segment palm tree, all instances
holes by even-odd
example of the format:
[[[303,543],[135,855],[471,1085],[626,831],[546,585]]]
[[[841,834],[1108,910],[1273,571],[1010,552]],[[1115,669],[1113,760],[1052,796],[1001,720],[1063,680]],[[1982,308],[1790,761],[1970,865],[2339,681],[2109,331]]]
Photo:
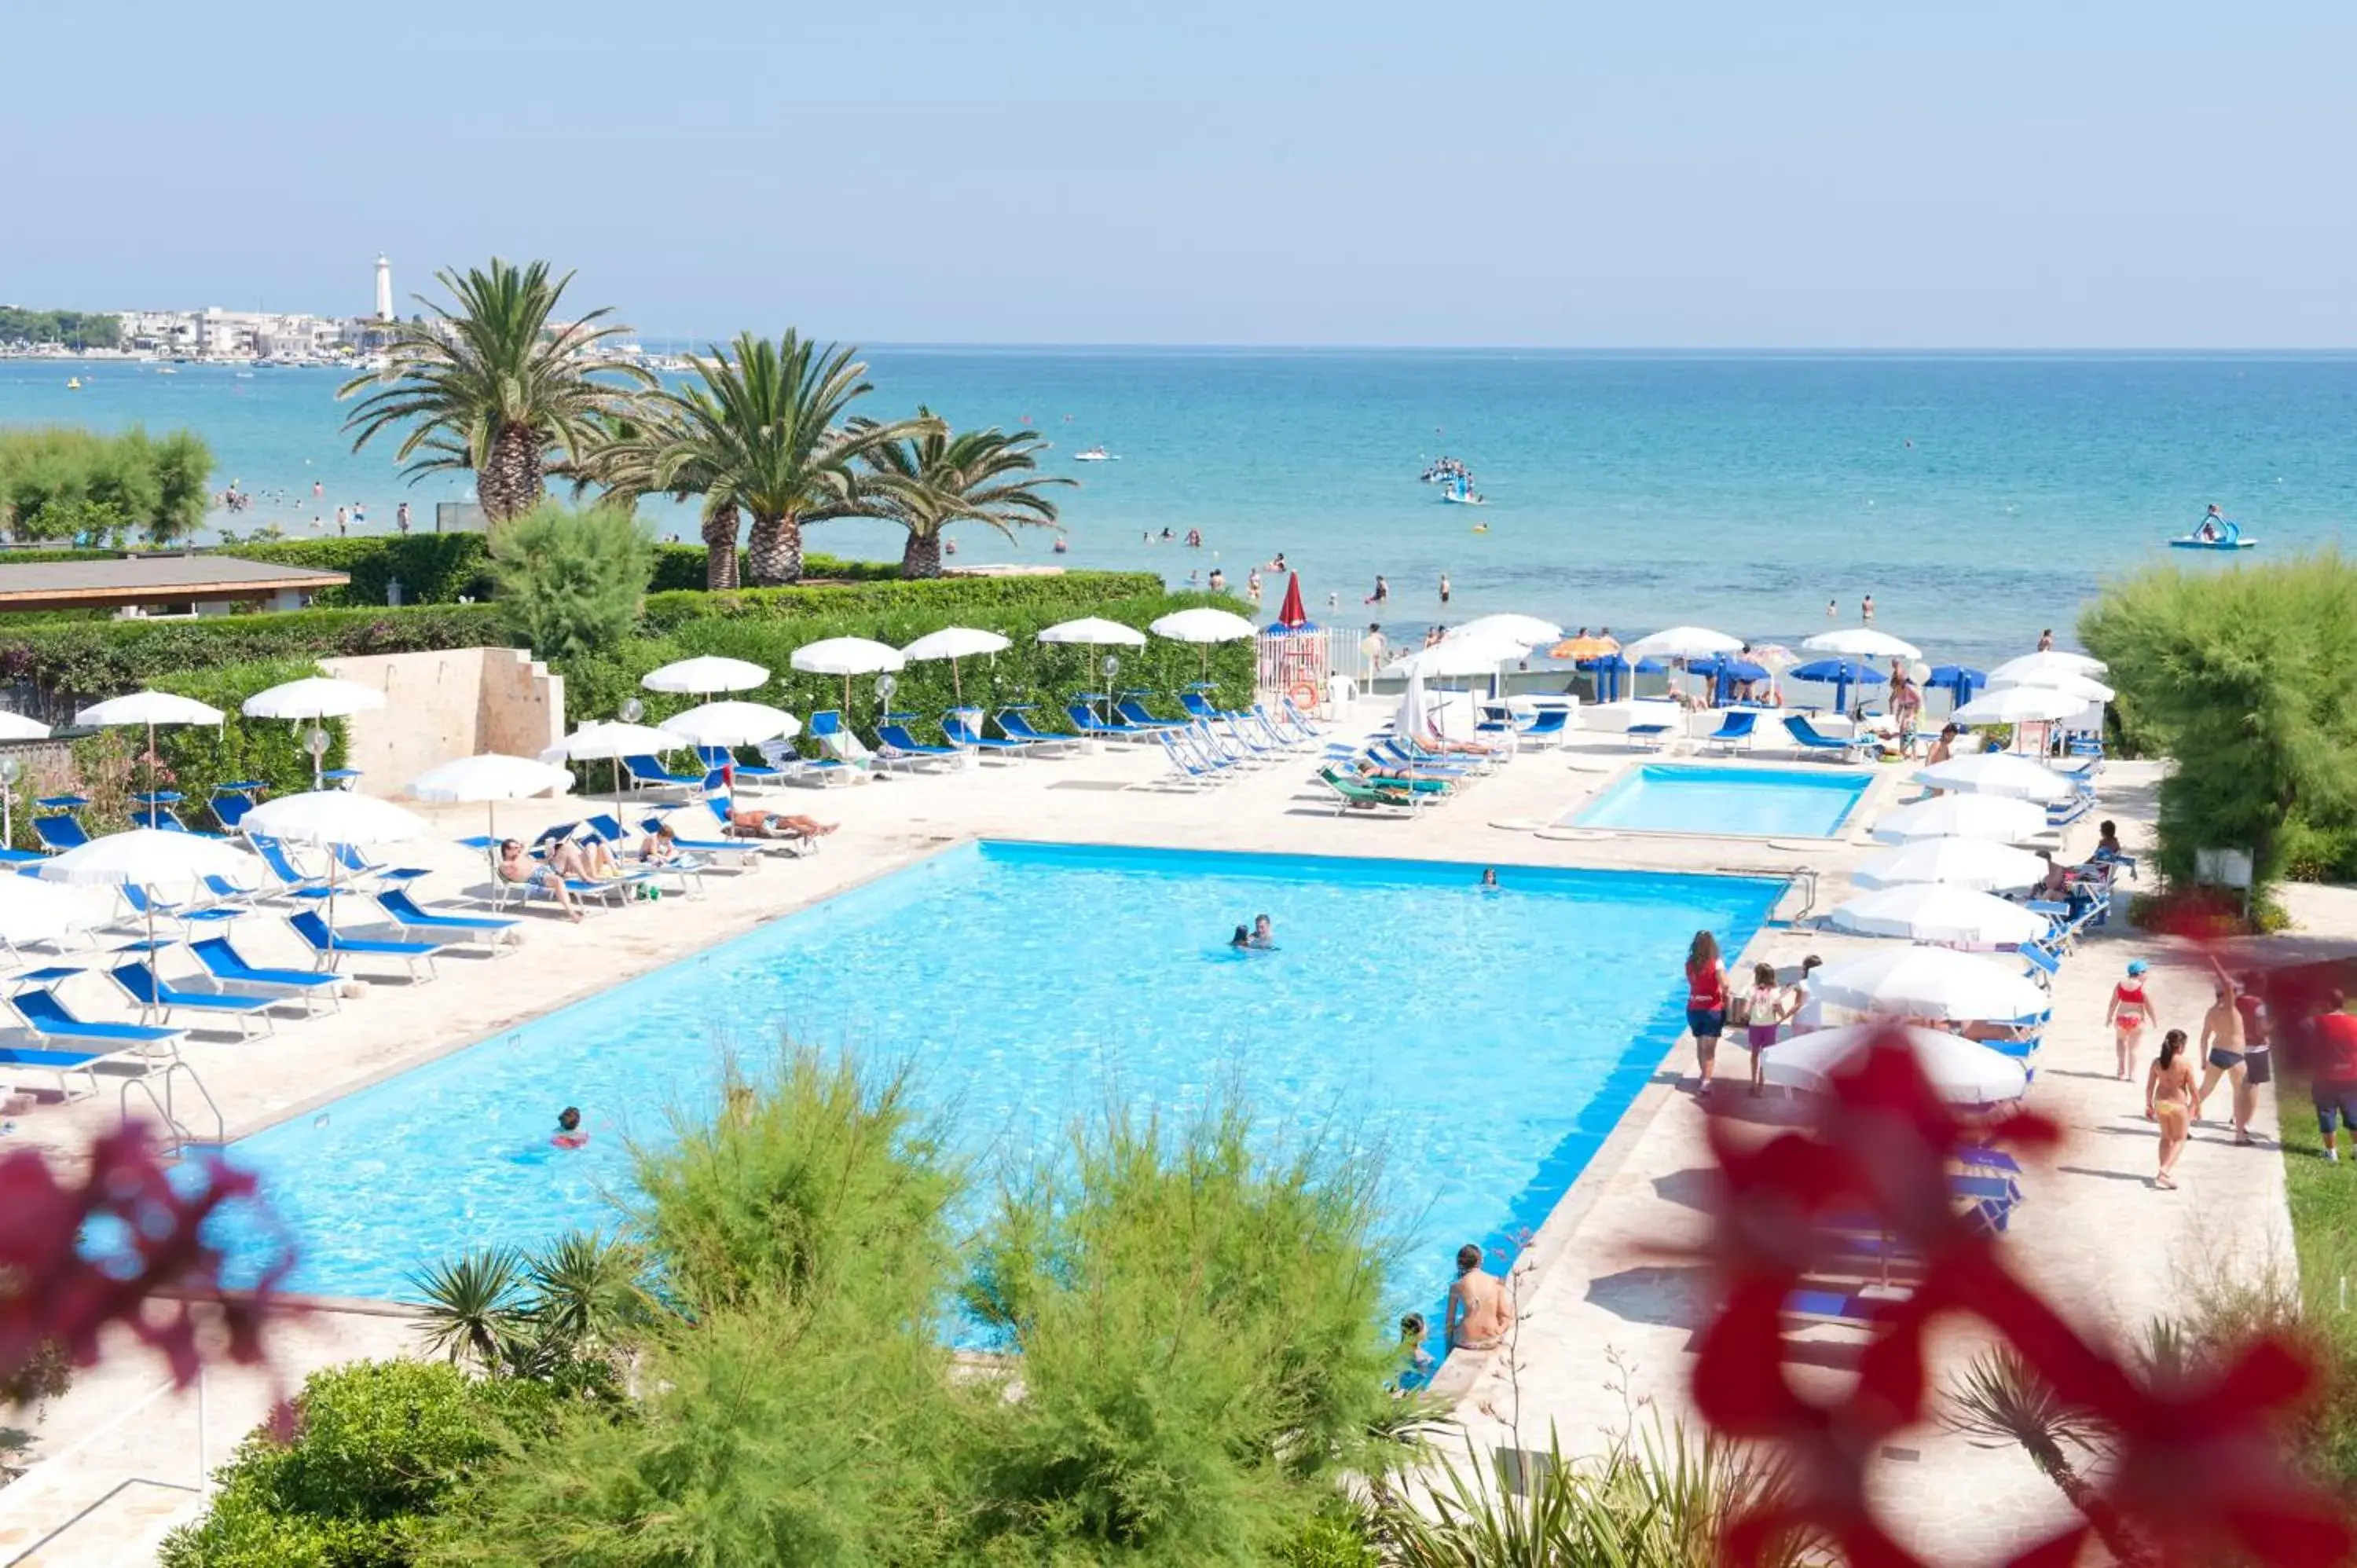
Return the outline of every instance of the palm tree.
[[[737,511],[752,520],[744,563],[755,585],[791,583],[802,575],[803,525],[859,513],[857,462],[870,448],[919,433],[920,422],[847,422],[847,407],[871,389],[850,349],[813,344],[790,329],[777,343],[744,332],[725,353],[715,345],[710,358],[693,358],[699,383],[661,395],[679,432],[654,469],[655,489],[703,493],[709,575],[717,581],[720,535],[733,554]]]
[[[904,578],[938,578],[942,573],[942,532],[949,524],[963,521],[985,522],[1011,540],[1017,526],[1052,526],[1059,516],[1055,503],[1039,492],[1045,486],[1075,484],[1070,478],[1038,476],[1035,454],[1041,438],[1029,431],[1010,435],[997,427],[955,434],[920,405],[918,420],[927,427],[913,437],[877,443],[864,456],[869,473],[860,478],[861,506],[869,514],[897,521],[908,530],[901,571]]]
[[[705,497],[701,532],[705,549],[707,591],[732,590],[738,585],[737,542],[740,510],[729,493],[715,487],[716,477],[701,455],[686,447],[686,432],[671,398],[647,399],[630,417],[603,421],[595,446],[569,468],[576,501],[590,488],[602,488],[608,499],[633,505],[646,494],[663,493],[682,501],[699,496]]]
[[[404,424],[410,427],[396,454],[410,477],[449,469],[473,472],[485,516],[493,527],[527,511],[543,498],[544,472],[552,447],[576,459],[591,446],[597,420],[625,414],[639,390],[653,385],[653,377],[636,365],[594,360],[589,350],[625,331],[600,307],[567,323],[552,319],[573,274],[552,280],[544,261],[520,269],[495,256],[488,269],[435,274],[456,303],[455,310],[425,300],[436,319],[392,324],[386,371],[353,379],[339,390],[339,399],[373,388],[345,421],[357,451],[379,433]]]

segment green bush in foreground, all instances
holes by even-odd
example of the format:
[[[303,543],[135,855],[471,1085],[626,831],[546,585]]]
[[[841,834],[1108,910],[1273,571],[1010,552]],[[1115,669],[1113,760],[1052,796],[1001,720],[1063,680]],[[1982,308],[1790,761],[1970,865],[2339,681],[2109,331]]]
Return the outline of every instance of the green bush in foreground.
[[[2339,876],[2357,869],[2357,705],[2347,702],[2346,671],[2357,666],[2357,566],[2330,552],[2214,572],[2158,566],[2112,585],[2081,619],[2087,648],[2108,662],[2122,720],[2147,753],[2167,754],[2178,763],[2159,785],[2158,822],[2160,867],[2172,881],[2190,882],[2199,850],[2228,847],[2252,852],[2261,889],[2285,875]]]
[[[391,1568],[414,1561],[430,1522],[457,1486],[500,1451],[501,1424],[511,1417],[537,1423],[549,1402],[538,1384],[514,1380],[476,1381],[447,1366],[403,1361],[359,1362],[313,1374],[296,1402],[291,1442],[261,1430],[247,1438],[218,1477],[220,1488],[204,1520],[172,1533],[159,1555],[166,1568]]]
[[[153,440],[138,426],[113,435],[59,426],[0,432],[0,523],[14,539],[117,543],[132,532],[155,544],[167,544],[201,527],[207,509],[211,453],[200,437],[184,430]]]

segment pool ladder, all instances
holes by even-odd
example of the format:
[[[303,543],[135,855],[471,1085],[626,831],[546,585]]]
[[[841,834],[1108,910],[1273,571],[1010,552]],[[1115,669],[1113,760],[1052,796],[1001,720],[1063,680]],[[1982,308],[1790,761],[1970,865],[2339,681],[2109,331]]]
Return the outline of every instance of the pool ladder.
[[[181,1118],[177,1110],[176,1082],[183,1073],[211,1119],[214,1134],[210,1141],[216,1145],[225,1142],[225,1122],[218,1106],[188,1063],[175,1060],[160,1074],[146,1075],[124,1079],[118,1101],[123,1122],[127,1126],[133,1118],[129,1102],[134,1088],[140,1090],[160,1117],[169,1141],[171,1155],[178,1157],[188,1144],[205,1141]],[[160,1078],[162,1088],[159,1095],[156,1085]]]

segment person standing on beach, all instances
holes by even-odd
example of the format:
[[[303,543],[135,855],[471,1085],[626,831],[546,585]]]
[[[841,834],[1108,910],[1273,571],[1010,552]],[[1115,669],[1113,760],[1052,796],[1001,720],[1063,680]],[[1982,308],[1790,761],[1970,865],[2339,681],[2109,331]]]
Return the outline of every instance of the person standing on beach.
[[[1224,593],[1226,589],[1226,581],[1222,570],[1215,565],[1211,571],[1208,580],[1209,590],[1214,593]]]
[[[1387,644],[1379,623],[1372,623],[1361,645],[1361,652],[1371,675],[1381,668],[1384,660]]]
[[[336,510],[336,531],[339,536],[347,536],[349,532],[349,509],[340,505]]]
[[[1438,596],[1440,604],[1445,607],[1450,602],[1452,591],[1450,580],[1447,573],[1443,571],[1438,579]]]
[[[2183,1030],[2171,1029],[2164,1036],[2158,1057],[2148,1070],[2144,1117],[2158,1124],[2159,1144],[2156,1187],[2174,1190],[2173,1169],[2190,1136],[2190,1112],[2193,1095],[2192,1069],[2182,1058],[2187,1040]]]
[[[2203,1105],[2222,1077],[2230,1079],[2230,1099],[2239,1112],[2240,1098],[2245,1083],[2244,1015],[2238,1004],[2238,989],[2222,967],[2217,969],[2212,1005],[2205,1015],[2199,1042],[2206,1061],[2202,1082],[2192,1097],[2192,1119],[2201,1121]],[[2235,1144],[2247,1144],[2253,1143],[2237,1114],[2234,1118]]]
[[[1861,607],[1862,624],[1871,625],[1875,618],[1873,596],[1869,593],[1863,596]]]

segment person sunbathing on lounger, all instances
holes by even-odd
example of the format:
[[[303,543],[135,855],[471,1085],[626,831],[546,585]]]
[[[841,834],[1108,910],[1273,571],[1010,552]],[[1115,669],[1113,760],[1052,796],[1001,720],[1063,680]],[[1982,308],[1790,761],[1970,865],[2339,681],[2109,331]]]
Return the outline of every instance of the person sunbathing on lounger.
[[[565,875],[553,865],[533,861],[521,840],[504,839],[494,856],[494,874],[501,883],[514,886],[547,888],[565,917],[577,923],[583,915],[575,904],[565,885]],[[560,851],[571,848],[568,843],[557,846]],[[578,861],[577,853],[565,858]]]
[[[811,840],[837,831],[837,824],[825,824],[805,815],[775,813],[756,808],[731,808],[727,832],[735,836],[776,839]]]
[[[670,865],[684,858],[677,844],[675,832],[667,822],[657,824],[642,840],[638,850],[638,858],[647,865]]]

